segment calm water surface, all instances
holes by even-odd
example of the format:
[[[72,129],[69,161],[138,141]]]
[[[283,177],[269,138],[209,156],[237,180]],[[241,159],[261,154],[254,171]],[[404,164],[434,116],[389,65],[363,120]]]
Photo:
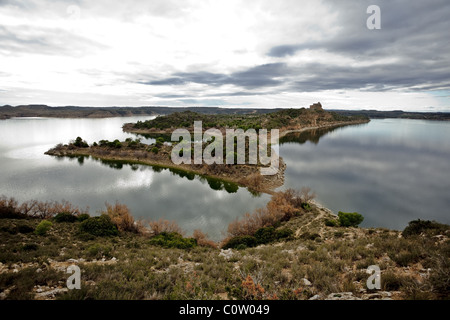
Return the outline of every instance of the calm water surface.
[[[152,117],[132,117],[126,118],[91,119],[75,119],[19,118],[0,121],[0,195],[12,196],[21,201],[32,199],[43,200],[67,200],[83,208],[89,205],[91,214],[95,214],[105,208],[105,202],[114,203],[116,200],[127,205],[135,217],[156,220],[160,218],[175,220],[189,235],[194,230],[199,228],[217,240],[221,239],[229,223],[246,212],[265,205],[270,198],[268,195],[254,196],[244,188],[236,188],[225,186],[218,181],[209,181],[188,174],[183,177],[168,170],[155,170],[148,166],[136,165],[105,164],[92,159],[60,158],[44,155],[45,151],[59,143],[67,143],[79,136],[90,143],[104,139],[112,140],[117,139],[124,140],[128,137],[136,138],[135,135],[122,132],[123,123],[148,119]],[[148,139],[141,142],[151,143],[155,140]]]
[[[368,124],[289,135],[281,141],[280,152],[287,165],[285,187],[299,188],[307,185],[317,192],[319,202],[334,211],[359,212],[366,218],[362,225],[403,229],[409,221],[420,218],[440,221],[444,223],[450,223],[450,122],[440,122],[400,119],[387,119],[383,120],[373,120]]]
[[[256,197],[245,189],[224,185],[217,181],[203,179],[197,176],[185,175],[181,176],[168,170],[155,170],[148,166],[136,165],[107,164],[90,159],[60,159],[45,155],[45,151],[61,142],[66,143],[80,135],[90,143],[104,139],[113,140],[136,136],[122,132],[122,123],[148,119],[152,117],[130,117],[132,118],[80,119],[20,118],[0,121],[0,195],[13,196],[20,201],[32,199],[43,200],[67,200],[82,207],[89,206],[91,214],[95,214],[104,208],[105,201],[126,203],[136,218],[176,220],[189,235],[195,228],[200,228],[216,240],[220,239],[228,224],[236,218],[266,204],[270,197],[266,195]],[[450,224],[450,123],[413,120],[388,119],[384,120],[372,120],[369,124],[345,127],[332,130],[320,130],[287,136],[281,141],[280,152],[287,165],[285,186],[280,189],[310,186],[318,195],[318,201],[334,211],[357,211],[365,216],[363,225],[401,229],[411,220],[418,218],[433,219]],[[151,143],[155,140],[147,139],[143,142]]]

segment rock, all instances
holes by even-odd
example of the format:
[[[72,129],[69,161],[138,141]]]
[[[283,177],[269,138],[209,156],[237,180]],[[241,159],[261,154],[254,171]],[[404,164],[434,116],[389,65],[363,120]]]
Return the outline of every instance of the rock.
[[[320,300],[321,298],[321,296],[317,294],[315,295],[308,300]]]
[[[221,253],[220,251],[219,256],[220,256],[227,260],[231,259],[233,255],[233,253],[232,249],[226,249],[228,250],[221,249]]]
[[[380,292],[365,294],[362,297],[363,300],[392,300],[391,298],[392,294],[390,292],[384,291],[380,291]]]
[[[318,110],[319,111],[323,110],[323,108],[320,102],[316,103],[314,103],[314,104],[310,106],[310,109],[314,110]]]
[[[68,289],[66,288],[56,288],[48,291],[42,292],[42,291],[37,293],[36,296],[38,298],[54,298],[56,294],[58,294],[63,293],[68,291]]]
[[[40,269],[39,267],[37,270],[36,268],[36,273],[41,273],[42,271],[41,267]]]
[[[68,259],[68,262],[74,263],[78,263],[78,260],[74,259]]]
[[[333,293],[327,296],[326,300],[361,300],[363,299],[354,296],[352,292],[343,292],[339,293]]]
[[[302,279],[301,280],[301,284],[302,282],[304,286],[312,286],[312,284],[308,279],[304,278]]]

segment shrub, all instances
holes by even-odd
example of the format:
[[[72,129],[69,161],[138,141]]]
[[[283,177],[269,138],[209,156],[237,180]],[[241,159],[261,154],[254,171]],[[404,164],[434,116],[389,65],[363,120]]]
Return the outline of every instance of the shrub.
[[[250,236],[246,235],[244,236],[237,236],[230,239],[229,239],[223,247],[225,249],[230,249],[228,248],[237,249],[244,249],[248,247],[253,247],[257,245],[258,245],[258,241],[254,236]]]
[[[20,225],[17,227],[17,231],[20,233],[25,234],[33,232],[35,229],[32,227],[28,225]]]
[[[430,276],[429,281],[433,288],[433,290],[440,298],[447,299],[450,295],[450,258],[447,256],[438,256],[433,259],[433,267]]]
[[[13,198],[7,198],[3,196],[1,197],[0,198],[0,218],[9,219],[22,219],[27,217],[16,209],[19,207],[17,201]]]
[[[428,233],[433,235],[447,230],[450,229],[450,226],[438,223],[439,222],[424,220],[419,220],[416,220],[409,222],[408,226],[403,230],[402,235],[403,237],[407,237],[415,235],[419,235],[422,233]]]
[[[74,215],[68,212],[60,212],[62,213],[58,213],[53,219],[54,221],[59,222],[67,222],[72,223],[76,221],[77,221],[77,217]]]
[[[157,148],[156,146],[152,148],[151,151],[152,152],[155,154],[157,154],[159,151],[158,146]]]
[[[333,220],[329,219],[325,221],[325,225],[329,227],[336,227],[338,224],[339,223],[335,220]]]
[[[38,235],[45,235],[52,226],[52,224],[51,222],[47,220],[44,220],[39,223],[34,232]]]
[[[340,226],[347,227],[357,227],[364,219],[362,215],[356,212],[352,213],[347,213],[339,211],[338,215]]]
[[[111,220],[117,227],[120,232],[127,231],[133,232],[137,232],[137,227],[134,222],[134,219],[131,214],[127,206],[123,204],[116,202],[114,206],[106,202],[106,211],[102,211],[102,214],[109,216]]]
[[[258,243],[262,244],[266,244],[272,242],[276,239],[276,232],[274,227],[265,227],[257,230],[254,235]]]
[[[162,218],[157,221],[151,221],[148,223],[150,228],[150,232],[155,236],[160,234],[164,232],[167,233],[174,233],[183,234],[183,233],[181,229],[177,224],[175,221],[164,220]]]
[[[82,213],[84,214],[80,214],[77,218],[79,222],[81,222],[86,220],[91,217],[90,216],[90,215],[86,213]]]
[[[38,245],[35,243],[30,243],[23,245],[22,250],[27,251],[36,251],[38,249]]]
[[[184,238],[181,234],[174,232],[171,233],[163,232],[158,235],[150,239],[150,244],[160,246],[166,248],[172,248],[187,249],[195,247],[197,244],[196,240],[192,238]]]
[[[284,239],[286,240],[292,238],[294,233],[292,230],[285,228],[284,228],[276,231],[276,239],[279,240]]]
[[[284,239],[287,239],[293,236],[293,231],[289,229],[286,228],[277,230],[273,227],[272,226],[270,227],[266,227],[259,229],[255,232],[254,236],[257,240],[259,244],[265,244]]]
[[[382,274],[381,277],[381,284],[382,290],[387,291],[397,291],[407,284],[408,280],[410,279],[405,276],[399,275],[398,275],[392,272],[393,271],[389,271],[387,272]]]
[[[77,137],[74,142],[73,145],[80,148],[87,148],[89,147],[88,143],[81,138],[82,137]]]
[[[109,257],[111,256],[111,252],[110,254],[111,249],[110,247],[102,246],[99,244],[94,244],[87,248],[87,252],[90,257],[96,258],[100,258],[104,256]]]
[[[217,243],[209,239],[208,240],[208,235],[204,233],[197,229],[198,230],[194,230],[193,235],[193,237],[196,241],[199,246],[207,247],[216,248],[218,247]]]
[[[109,216],[103,214],[103,215],[96,217],[91,217],[81,222],[80,227],[80,232],[90,234],[96,236],[114,236],[118,235],[118,230],[115,224],[111,220]]]

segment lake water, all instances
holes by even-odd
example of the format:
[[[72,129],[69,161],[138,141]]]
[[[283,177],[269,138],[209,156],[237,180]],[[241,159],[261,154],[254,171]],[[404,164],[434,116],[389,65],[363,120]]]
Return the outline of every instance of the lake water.
[[[152,117],[133,117],[129,118],[81,119],[16,118],[0,121],[0,195],[12,196],[21,201],[32,199],[41,200],[67,200],[82,207],[89,206],[92,215],[105,208],[104,203],[118,201],[127,205],[136,218],[176,220],[189,236],[194,229],[200,228],[216,240],[221,239],[228,224],[236,218],[266,204],[271,197],[267,195],[255,196],[245,189],[223,184],[215,180],[207,180],[196,176],[179,174],[166,170],[155,170],[148,166],[111,163],[107,164],[91,159],[66,158],[60,159],[45,155],[45,151],[61,142],[66,143],[79,136],[91,143],[103,139],[114,140],[137,136],[122,132],[122,123],[148,119]],[[319,202],[336,212],[341,211],[360,212],[365,218],[363,226],[387,227],[401,230],[411,220],[418,218],[435,220],[450,224],[450,140],[450,123],[413,120],[388,119],[384,120],[372,120],[369,124],[345,127],[332,130],[319,130],[286,136],[281,142],[280,153],[287,165],[285,186],[279,189],[310,187],[317,193]],[[152,143],[151,138],[142,142]]]
[[[21,202],[29,199],[44,200],[66,200],[83,208],[90,206],[90,212],[93,216],[105,208],[105,202],[113,203],[117,201],[125,204],[129,207],[135,218],[157,220],[161,218],[176,221],[189,236],[197,228],[209,234],[211,238],[218,240],[223,238],[223,234],[229,223],[246,212],[265,205],[271,198],[267,195],[256,197],[244,188],[236,188],[221,185],[220,181],[212,180],[208,181],[197,176],[178,174],[166,170],[155,170],[148,166],[138,165],[122,165],[115,163],[106,164],[92,159],[60,158],[44,155],[44,152],[61,142],[65,144],[79,136],[90,143],[104,139],[112,140],[117,139],[122,141],[129,137],[136,139],[135,135],[122,132],[123,123],[149,119],[153,117],[132,117],[128,118],[82,119],[17,118],[0,121],[0,195],[12,196]],[[151,143],[155,140],[148,139],[141,142]]]
[[[369,124],[343,127],[332,130],[319,130],[286,136],[281,142],[280,152],[287,165],[285,187],[295,188],[309,187],[317,193],[319,202],[334,211],[359,212],[366,218],[361,226],[385,227],[402,230],[410,221],[418,218],[450,223],[450,122],[439,122],[403,119],[386,119],[384,120],[372,120]]]

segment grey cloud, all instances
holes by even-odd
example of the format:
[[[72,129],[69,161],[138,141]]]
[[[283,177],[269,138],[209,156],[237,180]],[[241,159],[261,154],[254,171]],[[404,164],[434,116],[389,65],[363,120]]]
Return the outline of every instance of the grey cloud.
[[[426,1],[356,1],[329,1],[330,8],[338,13],[338,25],[341,29],[336,36],[328,37],[320,40],[295,43],[281,44],[268,49],[267,56],[281,58],[294,55],[303,50],[322,50],[350,57],[357,60],[369,62],[385,58],[395,58],[400,62],[366,67],[354,67],[342,68],[332,64],[326,65],[311,64],[300,66],[301,72],[299,77],[289,87],[311,91],[333,89],[358,89],[370,88],[374,90],[385,90],[389,88],[402,88],[409,89],[415,87],[423,89],[448,89],[450,81],[450,37],[448,31],[450,27],[450,3],[444,0]],[[367,7],[372,4],[378,4],[381,9],[381,30],[368,30],[366,26],[366,20],[369,16],[366,12]],[[307,74],[307,80],[301,78]]]
[[[80,56],[97,48],[104,48],[105,46],[101,44],[61,29],[51,28],[41,28],[21,25],[12,27],[0,26],[0,41],[2,44],[0,48],[0,54],[6,55],[11,54],[18,55],[26,53],[37,54],[59,55]]]
[[[212,86],[220,86],[230,84],[250,89],[261,87],[268,87],[280,85],[282,82],[273,78],[285,75],[286,70],[286,65],[282,63],[275,63],[273,64],[267,64],[253,67],[243,71],[232,73],[230,75],[213,73],[201,71],[197,72],[184,72],[174,73],[173,76],[165,79],[146,81],[140,81],[139,83],[150,85],[182,85],[188,83],[193,83],[204,84]]]

